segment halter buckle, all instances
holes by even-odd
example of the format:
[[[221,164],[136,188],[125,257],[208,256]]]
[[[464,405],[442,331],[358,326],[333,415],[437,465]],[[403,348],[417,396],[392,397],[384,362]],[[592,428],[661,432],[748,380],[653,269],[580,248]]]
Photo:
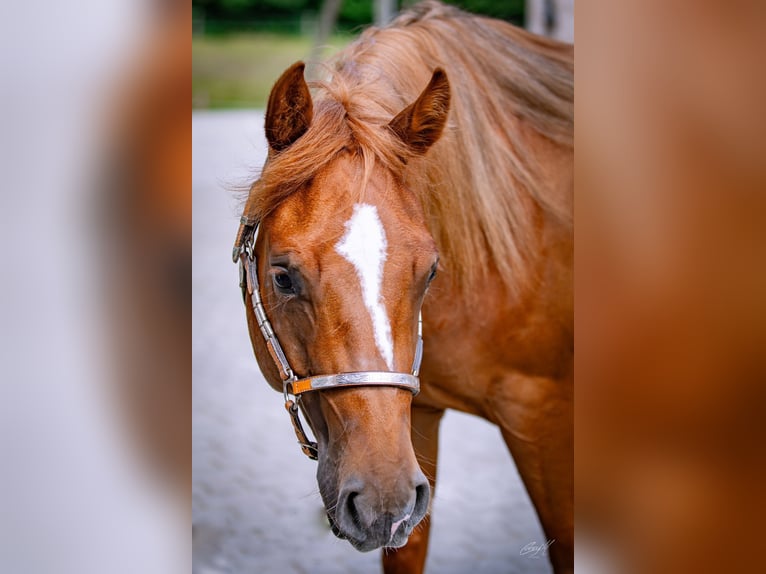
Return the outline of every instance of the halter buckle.
[[[287,400],[285,403],[285,407],[290,416],[293,427],[300,446],[304,454],[313,460],[318,460],[318,448],[317,443],[308,439],[299,417],[299,411],[298,406],[293,400]]]

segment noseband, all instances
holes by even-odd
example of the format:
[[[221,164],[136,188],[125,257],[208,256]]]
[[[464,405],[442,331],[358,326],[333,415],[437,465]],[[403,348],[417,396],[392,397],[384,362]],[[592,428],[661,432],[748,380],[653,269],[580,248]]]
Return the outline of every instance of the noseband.
[[[251,300],[252,308],[269,353],[277,367],[282,381],[286,409],[290,415],[295,432],[302,450],[311,460],[317,460],[318,456],[317,443],[308,439],[299,417],[300,398],[303,393],[338,388],[368,386],[392,386],[407,389],[415,396],[420,389],[418,375],[423,352],[422,333],[422,318],[420,313],[418,319],[418,336],[415,356],[412,367],[412,374],[381,371],[366,371],[342,373],[299,378],[291,368],[265,312],[261,297],[257,269],[257,258],[255,252],[255,245],[259,222],[243,216],[234,247],[232,258],[235,263],[239,260],[240,284],[245,304],[249,293]],[[295,400],[290,399],[291,394]]]

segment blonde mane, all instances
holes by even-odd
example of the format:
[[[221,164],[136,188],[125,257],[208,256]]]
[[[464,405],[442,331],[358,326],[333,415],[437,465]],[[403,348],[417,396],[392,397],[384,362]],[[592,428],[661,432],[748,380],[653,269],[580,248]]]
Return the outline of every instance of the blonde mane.
[[[506,23],[469,14],[434,1],[420,3],[382,29],[371,28],[334,59],[330,80],[314,84],[314,118],[307,132],[285,151],[270,155],[259,180],[253,184],[246,211],[249,217],[261,218],[302,187],[344,150],[358,155],[363,160],[367,176],[376,162],[400,175],[421,201],[443,261],[463,288],[482,275],[490,261],[513,290],[531,279],[530,265],[541,211],[563,225],[572,226],[571,202],[564,202],[541,182],[542,169],[528,143],[527,126],[564,149],[573,148],[573,46],[538,37]],[[444,68],[450,81],[451,99],[449,122],[442,137],[424,157],[404,163],[408,151],[386,124],[419,96],[437,66]]]

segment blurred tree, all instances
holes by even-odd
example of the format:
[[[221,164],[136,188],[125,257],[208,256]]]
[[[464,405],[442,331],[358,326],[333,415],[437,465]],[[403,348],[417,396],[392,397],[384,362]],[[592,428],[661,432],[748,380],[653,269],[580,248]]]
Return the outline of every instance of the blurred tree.
[[[441,0],[448,4],[452,4],[472,13],[485,15],[509,21],[519,25],[523,25],[525,9],[525,0]],[[407,2],[408,5],[416,2]]]
[[[337,21],[342,1],[343,0],[324,0],[319,18],[318,27],[314,43],[311,61],[318,61],[333,30]]]
[[[192,0],[195,16],[209,21],[226,20],[233,29],[267,27],[280,20],[296,23],[307,13],[319,16],[324,0]],[[524,24],[525,0],[442,0],[471,12],[507,20],[520,25]],[[341,0],[337,20],[337,27],[347,30],[355,30],[374,22],[374,0]],[[389,0],[393,10],[399,10],[415,4],[417,0]],[[216,30],[220,27],[211,27]]]
[[[342,0],[339,18],[339,23],[347,27],[352,28],[355,26],[361,26],[368,25],[373,22],[373,0]]]

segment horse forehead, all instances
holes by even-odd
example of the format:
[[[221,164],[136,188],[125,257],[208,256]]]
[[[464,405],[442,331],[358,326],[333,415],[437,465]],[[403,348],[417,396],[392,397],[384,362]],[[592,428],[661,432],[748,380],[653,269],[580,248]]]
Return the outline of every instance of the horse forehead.
[[[391,248],[391,256],[398,259],[412,254],[421,247],[431,248],[432,238],[427,228],[420,204],[413,194],[408,192],[383,166],[376,165],[367,180],[363,183],[364,170],[362,160],[341,156],[316,174],[309,185],[288,197],[278,209],[273,230],[274,237],[296,251],[309,252],[316,258],[335,252],[334,246],[346,233],[349,222],[354,218],[356,206],[363,203],[372,206],[376,209],[376,218],[384,229],[387,243]]]
[[[396,210],[396,194],[381,193],[384,188],[381,175],[374,173],[362,190],[361,171],[357,178],[341,170],[323,170],[314,177],[309,185],[286,198],[276,210],[272,225],[274,232],[281,237],[302,236],[306,239],[319,239],[319,235],[328,239],[338,239],[344,232],[346,223],[352,215],[355,204],[362,202],[375,204],[383,217],[387,217],[386,211]]]
[[[279,205],[275,211],[274,224],[275,230],[282,234],[309,232],[317,227],[322,228],[328,232],[333,231],[332,223],[336,222],[335,231],[341,233],[343,224],[351,210],[355,197],[359,197],[362,170],[360,166],[355,167],[355,163],[348,159],[341,157],[319,170],[303,188],[287,196]]]

